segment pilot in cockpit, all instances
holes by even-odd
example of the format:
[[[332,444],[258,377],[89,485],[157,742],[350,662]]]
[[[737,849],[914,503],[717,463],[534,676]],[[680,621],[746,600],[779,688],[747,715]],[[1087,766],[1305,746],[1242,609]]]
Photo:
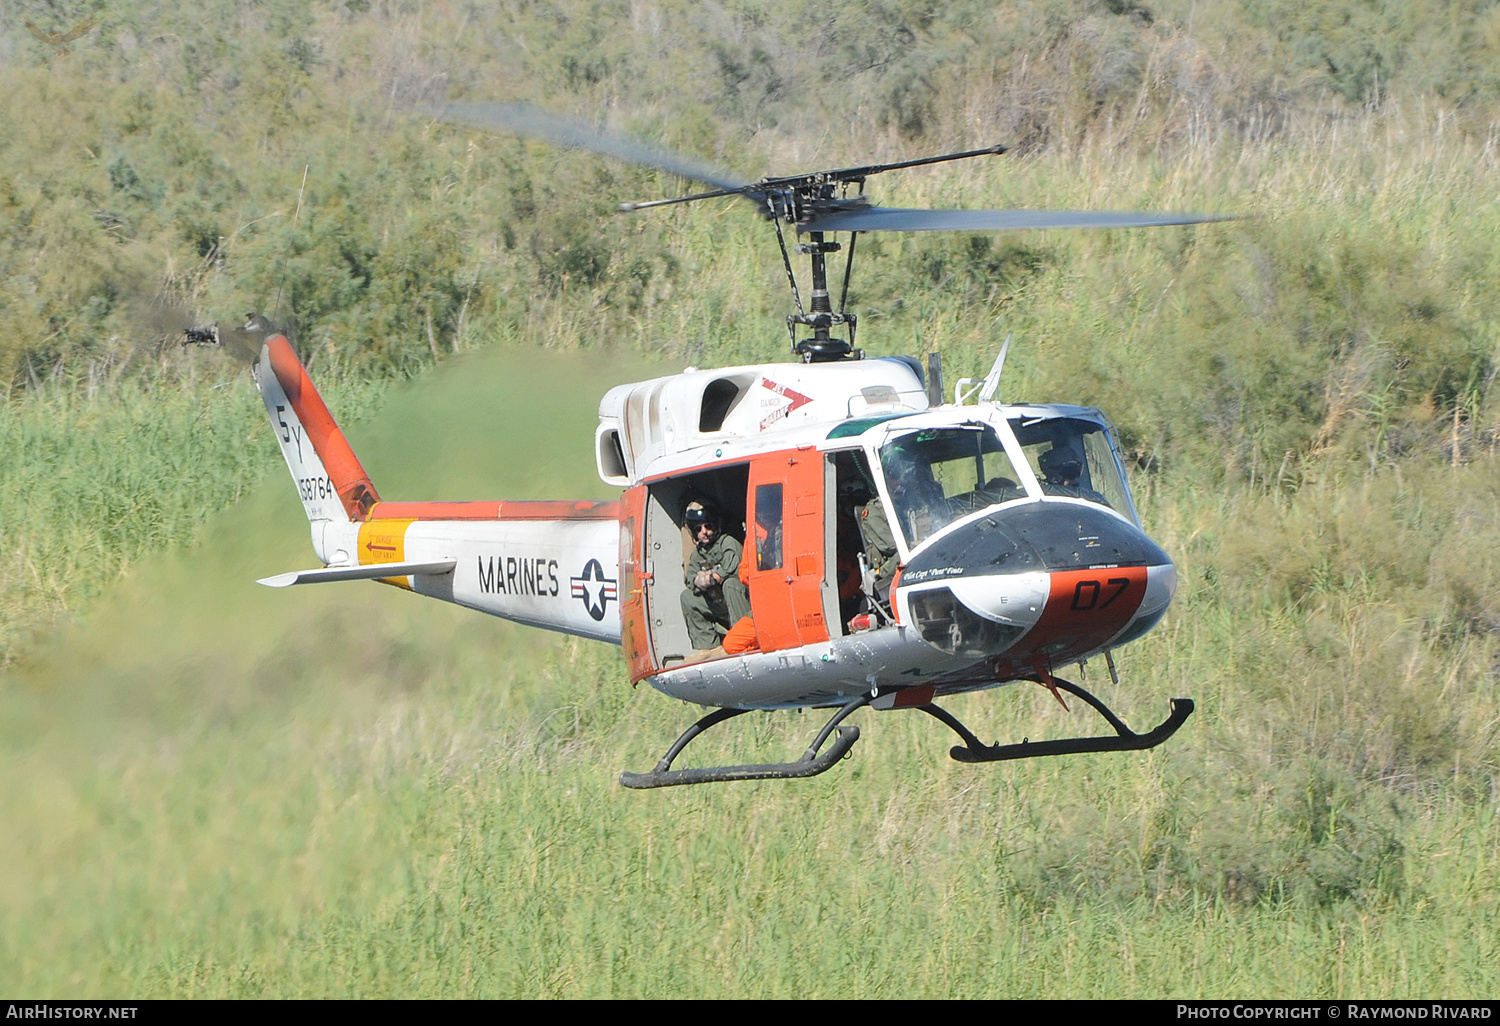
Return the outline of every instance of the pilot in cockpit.
[[[932,480],[926,467],[915,462],[911,455],[898,448],[882,454],[882,463],[888,489],[903,527],[919,540],[947,520],[941,491]],[[898,549],[883,500],[877,495],[861,508],[859,527],[866,544],[874,592],[884,603],[899,563]]]
[[[1069,445],[1054,445],[1054,447],[1041,454],[1037,461],[1044,477],[1043,490],[1046,494],[1081,498],[1107,506],[1111,506],[1100,492],[1080,484],[1083,466],[1083,458]]]

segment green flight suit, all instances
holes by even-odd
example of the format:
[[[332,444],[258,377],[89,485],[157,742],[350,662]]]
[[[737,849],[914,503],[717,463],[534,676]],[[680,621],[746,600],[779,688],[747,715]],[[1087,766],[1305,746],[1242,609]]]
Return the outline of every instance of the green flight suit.
[[[900,560],[896,542],[882,500],[877,496],[862,507],[860,513],[860,530],[866,545],[868,562],[875,573],[875,587],[878,597],[885,601]]]
[[[712,648],[720,643],[728,629],[751,612],[748,590],[738,576],[742,554],[741,544],[729,534],[720,533],[706,546],[695,546],[684,568],[685,588],[681,594],[681,605],[691,643],[696,651]],[[694,579],[702,570],[712,570],[723,578],[722,582],[700,593],[694,588]]]

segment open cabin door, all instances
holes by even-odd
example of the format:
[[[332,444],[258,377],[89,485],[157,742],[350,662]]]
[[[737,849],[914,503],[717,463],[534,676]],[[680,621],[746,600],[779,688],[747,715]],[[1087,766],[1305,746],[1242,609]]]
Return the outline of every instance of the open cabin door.
[[[826,475],[823,455],[812,446],[758,456],[750,464],[745,559],[748,563],[748,590],[761,651],[775,651],[829,640],[824,596],[827,561]]]
[[[643,563],[646,502],[646,487],[637,486],[625,491],[622,501],[620,528],[619,585],[622,651],[628,665],[630,677],[633,683],[657,672],[648,635],[648,624],[645,597],[646,572]]]

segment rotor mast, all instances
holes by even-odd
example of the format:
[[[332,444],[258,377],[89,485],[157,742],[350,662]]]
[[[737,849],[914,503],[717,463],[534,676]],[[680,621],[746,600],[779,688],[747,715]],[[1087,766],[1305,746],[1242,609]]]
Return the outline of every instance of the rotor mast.
[[[861,355],[853,346],[858,317],[847,310],[848,289],[858,228],[851,228],[839,309],[834,311],[828,286],[827,255],[841,251],[842,245],[830,238],[836,231],[821,227],[819,223],[837,215],[849,215],[872,210],[864,193],[866,177],[883,172],[1006,152],[1004,145],[892,163],[828,170],[802,175],[764,178],[754,183],[736,187],[729,185],[706,192],[651,201],[620,204],[621,212],[739,194],[757,203],[763,216],[774,223],[796,311],[786,317],[793,351],[806,362],[830,362]],[[804,309],[783,234],[783,222],[809,238],[795,245],[796,255],[809,257],[812,289],[809,308]],[[848,338],[834,338],[833,329],[848,324]],[[811,337],[798,339],[798,325],[812,329]]]
[[[819,218],[871,209],[863,191],[867,176],[881,172],[1006,152],[1004,145],[885,164],[830,170],[799,176],[767,178],[745,189],[746,194],[761,201],[763,215],[776,221],[779,236],[781,220],[793,224],[798,232],[808,234],[809,242],[796,244],[796,253],[810,258],[812,291],[809,311],[802,310],[794,274],[782,246],[787,275],[798,309],[786,318],[794,352],[806,362],[825,362],[860,356],[853,343],[857,327],[857,316],[846,309],[857,230],[851,230],[839,310],[833,310],[827,279],[827,254],[840,251],[842,245],[827,237],[835,233],[819,228]],[[811,327],[813,337],[797,340],[797,325]],[[833,328],[848,324],[848,339],[834,338]]]
[[[810,256],[812,287],[810,311],[805,313],[800,310],[788,316],[788,326],[793,338],[793,350],[807,362],[820,362],[841,359],[855,354],[853,343],[857,317],[841,308],[837,313],[833,310],[827,283],[826,255],[842,248],[837,241],[825,241],[823,231],[809,232],[809,242],[796,244],[797,254]],[[795,328],[799,324],[813,328],[813,337],[796,341]],[[848,323],[849,339],[832,338],[832,327]],[[845,300],[847,296],[848,269],[852,265],[854,236],[851,232],[850,251],[846,257]]]
[[[797,247],[799,252],[804,252],[810,256],[812,277],[811,314],[809,320],[814,330],[814,343],[821,345],[831,344],[829,329],[834,322],[830,298],[827,287],[826,270],[826,253],[837,251],[840,247],[836,241],[824,242],[824,232],[810,232],[810,242]]]

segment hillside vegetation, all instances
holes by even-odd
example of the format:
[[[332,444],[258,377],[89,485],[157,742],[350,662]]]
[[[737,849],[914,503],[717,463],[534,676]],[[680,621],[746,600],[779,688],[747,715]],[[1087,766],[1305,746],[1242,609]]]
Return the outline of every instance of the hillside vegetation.
[[[440,126],[403,110],[447,97],[521,99],[678,148],[751,176],[1003,141],[1015,149],[1005,160],[877,182],[881,194],[969,175],[968,199],[992,202],[1193,202],[1296,224],[1298,249],[1352,229],[1382,253],[1300,252],[1304,258],[1338,260],[1318,278],[1369,281],[1368,260],[1391,258],[1387,273],[1431,280],[1428,268],[1406,264],[1432,240],[1386,235],[1355,196],[1267,191],[1261,180],[1315,157],[1326,179],[1281,184],[1348,190],[1427,160],[1491,161],[1500,70],[1500,12],[1489,2],[1422,4],[1170,3],[1150,8],[1117,0],[931,4],[897,0],[848,4],[829,14],[791,3],[518,2],[502,4],[243,3],[102,5],[57,1],[6,10],[0,77],[8,101],[0,115],[0,378],[21,389],[61,375],[87,384],[146,369],[161,337],[189,319],[230,319],[253,307],[299,328],[305,348],[330,347],[374,373],[392,373],[497,332],[564,347],[619,339],[675,348],[722,344],[716,323],[672,324],[675,317],[710,318],[728,297],[699,304],[706,247],[683,244],[683,231],[714,231],[702,210],[605,217],[621,199],[675,193],[683,182],[547,146]],[[984,237],[911,241],[912,258],[893,267],[899,296],[951,302],[943,252],[976,255],[989,307],[1016,288],[1015,273]],[[58,29],[88,13],[99,23],[60,59],[21,28],[27,17]],[[781,291],[735,290],[755,315],[748,336],[777,341]],[[1303,278],[1298,262],[1272,248],[1258,260],[1268,274]],[[776,263],[762,240],[756,260],[774,280]],[[722,230],[749,236],[756,226],[744,215]],[[654,316],[670,295],[669,320]]]
[[[853,3],[829,10],[787,3],[264,3],[36,3],[0,12],[0,412],[0,750],[1,983],[15,993],[589,995],[1483,995],[1495,993],[1500,735],[1500,323],[1500,8],[1491,3]],[[723,201],[618,216],[618,201],[676,194],[688,183],[576,152],[435,123],[407,108],[445,98],[525,99],[758,176],[1005,141],[1012,154],[871,179],[889,204],[1205,210],[1244,220],[1159,231],[863,237],[851,299],[868,352],[942,352],[949,377],[982,373],[1011,332],[1004,398],[1100,404],[1121,427],[1146,527],[1179,564],[1180,596],[1161,628],[1122,654],[1126,678],[1109,698],[1133,723],[1159,720],[1168,695],[1193,695],[1201,712],[1162,750],[977,770],[949,763],[938,727],[875,714],[852,760],[816,782],[625,794],[612,774],[650,764],[692,711],[628,686],[615,652],[424,606],[370,585],[300,596],[254,595],[249,580],[311,558],[256,395],[232,354],[178,348],[180,327],[259,310],[285,323],[383,493],[395,498],[604,495],[587,461],[593,404],[609,383],[683,366],[784,358],[787,295],[775,241],[746,205]],[[955,711],[1001,741],[1075,730],[1043,693],[1014,688],[966,699]],[[705,745],[704,761],[801,750],[808,718],[787,716]],[[96,12],[98,25],[57,59],[22,24],[56,31]],[[557,421],[538,439],[535,408]]]

